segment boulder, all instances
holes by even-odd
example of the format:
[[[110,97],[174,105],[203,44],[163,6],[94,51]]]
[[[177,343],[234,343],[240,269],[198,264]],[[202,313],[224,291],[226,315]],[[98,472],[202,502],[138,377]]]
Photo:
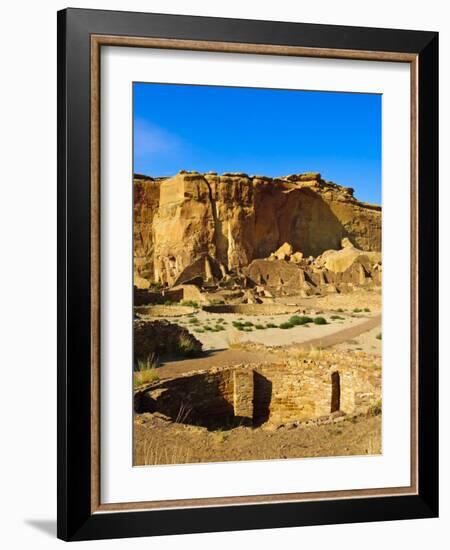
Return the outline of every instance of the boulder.
[[[303,259],[303,253],[298,251],[297,251],[290,256],[290,261],[296,263],[301,263]]]
[[[289,260],[290,257],[293,253],[293,249],[291,245],[286,242],[282,245],[274,252],[270,255],[275,259],[282,260]]]
[[[328,250],[315,260],[316,265],[323,267],[334,273],[342,273],[349,269],[355,262],[364,263],[368,263],[373,265],[381,263],[382,257],[381,252],[369,251],[364,251],[355,247],[348,238],[344,238],[341,243],[342,246],[341,250]]]

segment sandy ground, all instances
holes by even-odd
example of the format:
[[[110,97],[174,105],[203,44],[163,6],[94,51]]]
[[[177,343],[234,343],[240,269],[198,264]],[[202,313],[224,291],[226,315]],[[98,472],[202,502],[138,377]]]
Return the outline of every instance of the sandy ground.
[[[276,315],[245,315],[226,313],[221,315],[200,310],[192,316],[168,317],[158,317],[187,328],[196,338],[202,342],[204,351],[221,350],[245,343],[257,343],[269,346],[288,346],[294,344],[299,344],[327,337],[337,332],[353,327],[363,326],[370,319],[375,319],[374,324],[380,325],[379,315],[372,313],[337,313],[344,319],[332,320],[331,316],[337,312],[320,310],[306,312],[312,317],[321,316],[328,320],[328,325],[316,325],[312,323],[295,327],[288,329],[272,328],[256,329],[256,325],[266,326],[271,323],[278,325],[289,320],[292,314]],[[255,325],[251,331],[245,332],[237,330],[233,325],[233,321],[244,322],[251,322]],[[202,332],[205,326],[214,327],[219,325],[224,329],[219,332]],[[194,324],[191,320],[195,318],[199,322]]]
[[[379,356],[381,352],[381,341],[376,338],[380,331],[380,323],[381,319],[379,315],[375,315],[368,319],[362,319],[342,329],[342,325],[334,325],[335,328],[339,326],[339,330],[329,331],[327,336],[321,331],[311,331],[322,336],[297,343],[290,340],[290,345],[271,347],[265,346],[266,342],[243,342],[228,349],[211,350],[199,358],[171,360],[162,361],[157,373],[160,379],[178,376],[191,371],[200,370],[221,366],[230,366],[243,363],[268,362],[282,362],[285,358],[285,354],[300,348],[310,349],[319,348],[330,348],[342,351],[360,351]],[[288,330],[270,329],[274,332],[290,332],[303,327],[296,327]],[[326,328],[326,325],[313,328]]]
[[[209,431],[205,428],[167,422],[150,413],[136,416],[134,426],[135,450],[134,465],[218,462],[244,460],[263,460],[276,459],[379,454],[381,450],[381,416],[366,416],[348,419],[335,424],[299,426],[293,428],[285,427],[275,430],[260,428],[240,427],[228,430],[216,431]]]
[[[381,323],[374,328],[368,331],[366,331],[343,342],[341,342],[333,346],[333,349],[341,351],[363,351],[366,353],[381,356],[382,352],[381,327]]]

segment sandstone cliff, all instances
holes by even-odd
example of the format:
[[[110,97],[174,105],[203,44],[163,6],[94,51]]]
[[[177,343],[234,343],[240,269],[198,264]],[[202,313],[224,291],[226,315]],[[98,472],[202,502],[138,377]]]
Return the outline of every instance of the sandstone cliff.
[[[267,258],[284,243],[288,243],[303,256],[320,256],[325,250],[340,249],[342,239],[347,238],[359,249],[365,251],[381,251],[381,207],[360,202],[354,197],[352,189],[324,181],[318,173],[299,174],[278,178],[233,173],[217,174],[212,172],[204,174],[183,171],[173,177],[156,179],[135,175],[134,200],[134,225],[135,285],[144,286],[151,281],[172,285],[180,281],[179,277],[193,262],[201,262],[205,278],[219,272],[239,271],[257,258]]]

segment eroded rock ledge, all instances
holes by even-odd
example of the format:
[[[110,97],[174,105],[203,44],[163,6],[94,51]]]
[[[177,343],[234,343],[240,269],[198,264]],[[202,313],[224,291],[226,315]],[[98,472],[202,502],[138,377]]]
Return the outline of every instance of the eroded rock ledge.
[[[154,178],[136,174],[134,181],[134,250],[135,286],[144,288],[154,282],[172,286],[189,280],[189,270],[196,274],[201,269],[202,280],[222,278],[231,272],[239,273],[255,260],[268,258],[279,260],[270,256],[286,242],[292,249],[292,263],[300,263],[303,258],[317,257],[329,250],[340,250],[344,238],[360,252],[379,252],[381,248],[381,207],[358,201],[353,195],[353,189],[323,180],[319,173],[295,174],[277,178],[239,173],[204,173],[182,171],[171,178]],[[330,256],[323,258],[324,265],[338,262],[347,269],[354,262],[346,263],[346,258],[334,258]]]

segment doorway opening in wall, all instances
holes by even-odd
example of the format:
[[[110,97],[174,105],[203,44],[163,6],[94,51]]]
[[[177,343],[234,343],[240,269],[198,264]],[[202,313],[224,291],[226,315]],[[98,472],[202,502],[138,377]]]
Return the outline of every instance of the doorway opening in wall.
[[[339,372],[336,371],[331,374],[331,384],[332,388],[331,397],[331,413],[339,411],[340,407],[340,377]]]

